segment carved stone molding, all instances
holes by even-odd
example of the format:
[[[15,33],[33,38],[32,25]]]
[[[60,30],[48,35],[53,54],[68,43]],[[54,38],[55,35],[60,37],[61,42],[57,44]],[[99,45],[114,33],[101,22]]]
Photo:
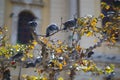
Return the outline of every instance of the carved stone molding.
[[[25,6],[25,4],[30,5],[34,5],[43,7],[44,5],[44,4],[43,0],[11,0],[12,3],[20,4],[24,4]]]

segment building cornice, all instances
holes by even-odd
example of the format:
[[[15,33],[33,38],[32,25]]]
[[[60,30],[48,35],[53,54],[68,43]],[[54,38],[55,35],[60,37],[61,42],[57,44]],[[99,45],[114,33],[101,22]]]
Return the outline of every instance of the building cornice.
[[[11,3],[19,4],[24,5],[28,5],[39,6],[44,7],[44,3],[43,0],[35,1],[36,0],[31,0],[28,2],[25,0],[11,0]]]

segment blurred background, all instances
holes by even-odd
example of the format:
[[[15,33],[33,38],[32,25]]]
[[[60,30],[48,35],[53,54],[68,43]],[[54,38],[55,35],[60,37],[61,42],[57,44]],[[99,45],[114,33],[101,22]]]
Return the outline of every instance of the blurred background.
[[[107,13],[107,11],[102,10],[101,7],[101,2],[104,1],[108,3],[109,5],[113,5],[120,6],[120,0],[0,0],[0,26],[7,26],[8,30],[9,40],[12,44],[16,44],[16,43],[21,41],[25,41],[25,43],[30,39],[31,39],[29,30],[27,30],[27,27],[29,27],[27,24],[29,21],[36,20],[38,24],[36,30],[38,34],[45,34],[45,33],[47,26],[53,23],[57,24],[60,28],[62,22],[64,22],[75,17],[84,17],[87,15],[91,16],[95,16],[95,17],[99,16],[101,12]],[[107,64],[112,63],[116,65],[116,73],[115,78],[117,78],[113,80],[120,80],[120,76],[119,78],[120,72],[120,39],[115,46],[108,47],[105,45],[109,45],[107,43],[103,43],[101,47],[97,48],[95,51],[96,54],[92,57],[99,65],[103,65]],[[50,38],[63,40],[69,41],[70,33],[71,32],[61,32],[63,33],[58,33]],[[83,36],[81,42],[81,46],[84,48],[86,48],[94,44],[94,40],[93,42],[94,37],[88,38]],[[89,79],[85,76],[91,77],[89,74],[81,74],[79,72],[75,80],[87,80]],[[33,73],[26,70],[21,71],[24,73],[28,73],[32,74]],[[104,25],[104,22],[100,22],[98,25],[98,26],[102,26],[103,23]],[[16,75],[17,73],[17,68],[13,74]],[[101,79],[96,79],[95,77],[95,80],[103,80]],[[108,11],[115,11],[112,9]],[[80,76],[82,75],[82,77],[79,77],[80,74]],[[120,13],[120,8],[119,11]],[[105,15],[107,15],[106,13]]]

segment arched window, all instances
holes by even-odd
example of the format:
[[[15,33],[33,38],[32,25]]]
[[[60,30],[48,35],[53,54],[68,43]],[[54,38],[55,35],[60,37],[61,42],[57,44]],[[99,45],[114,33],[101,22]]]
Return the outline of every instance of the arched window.
[[[19,12],[18,25],[18,32],[17,39],[17,43],[26,44],[33,40],[32,33],[31,35],[30,29],[28,25],[28,22],[34,20],[35,18],[35,16],[29,11],[25,11],[27,10],[23,11],[20,13]]]

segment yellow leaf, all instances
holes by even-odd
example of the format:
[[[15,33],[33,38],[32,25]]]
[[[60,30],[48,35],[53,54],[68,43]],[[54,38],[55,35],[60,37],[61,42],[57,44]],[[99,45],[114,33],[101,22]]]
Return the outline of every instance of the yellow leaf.
[[[116,43],[116,40],[115,39],[111,39],[112,42],[115,43]]]
[[[27,59],[24,57],[22,57],[21,60],[24,61]]]
[[[43,77],[42,80],[48,80],[47,77]]]
[[[90,31],[85,35],[88,37],[92,36],[94,34],[92,33],[94,32]]]
[[[87,65],[88,64],[88,60],[84,60],[82,61],[84,65]]]
[[[89,80],[92,80],[92,78],[89,78]]]
[[[67,74],[70,75],[70,71],[68,71]]]
[[[92,22],[97,22],[97,18],[93,18]]]
[[[34,45],[29,45],[29,49],[34,49]]]
[[[105,6],[107,4],[105,2],[101,2],[101,6]]]
[[[110,7],[108,4],[105,8],[108,10]]]
[[[97,43],[99,41],[96,39],[95,38],[94,43]]]
[[[56,51],[58,53],[62,53],[63,52],[61,48],[57,48]]]
[[[3,29],[4,31],[8,31],[8,30],[7,26],[4,26]]]
[[[114,71],[110,66],[107,66],[105,69],[106,73],[110,74],[110,73]]]
[[[81,51],[81,47],[78,45],[74,48],[79,52]]]
[[[91,22],[91,26],[93,27],[97,25],[97,22]]]
[[[97,32],[99,31],[94,25],[93,30]]]
[[[63,66],[60,62],[59,64],[59,69],[62,70],[63,68]]]
[[[25,79],[27,76],[25,73],[24,75],[21,76]]]
[[[88,71],[87,67],[82,68],[83,71],[86,72]]]
[[[31,43],[34,45],[38,44],[37,43],[35,40]]]
[[[72,66],[77,67],[79,65],[76,63]]]
[[[6,54],[5,56],[8,60],[10,57],[10,55]]]
[[[80,26],[81,25],[83,24],[83,21],[79,18],[78,17],[77,22]]]
[[[100,16],[102,19],[105,17],[103,13],[101,13]]]
[[[48,39],[44,38],[43,37],[43,41],[46,45],[48,43]]]
[[[0,30],[0,35],[3,34],[2,30],[1,32]]]
[[[31,80],[36,80],[39,79],[35,76],[31,76]]]
[[[120,20],[120,16],[118,16],[117,19]]]
[[[63,41],[59,40],[57,42],[59,45],[63,43],[61,42]]]
[[[115,67],[115,65],[114,64],[110,64],[111,69],[114,69]]]
[[[3,55],[1,51],[0,54],[1,57]]]
[[[64,59],[63,64],[66,65],[66,61]]]
[[[58,80],[65,80],[61,77],[59,77]]]
[[[47,47],[50,48],[52,48],[52,44],[48,43],[47,42]]]
[[[28,57],[31,58],[33,58],[33,54],[32,53],[28,53]]]

